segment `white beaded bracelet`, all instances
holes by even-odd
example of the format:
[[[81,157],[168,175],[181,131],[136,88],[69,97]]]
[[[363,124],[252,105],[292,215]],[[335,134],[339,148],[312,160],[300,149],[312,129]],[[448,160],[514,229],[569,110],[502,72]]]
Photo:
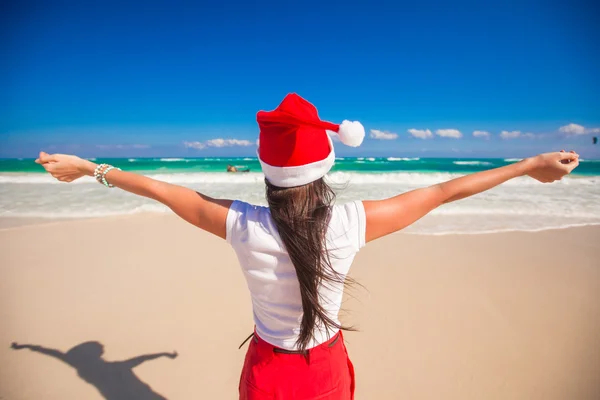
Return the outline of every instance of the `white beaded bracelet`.
[[[111,184],[106,180],[106,175],[109,171],[114,169],[116,170],[120,170],[122,169],[113,166],[107,165],[107,166],[104,170],[101,175],[101,180],[104,185],[109,188],[113,188],[115,186]]]
[[[101,184],[109,188],[113,188],[115,186],[111,184],[106,180],[106,175],[109,171],[114,169],[118,170],[122,170],[121,169],[107,164],[100,164],[95,168],[94,173],[94,178]]]
[[[98,183],[102,184],[102,171],[108,167],[108,164],[100,164],[95,168],[93,177],[97,180]]]

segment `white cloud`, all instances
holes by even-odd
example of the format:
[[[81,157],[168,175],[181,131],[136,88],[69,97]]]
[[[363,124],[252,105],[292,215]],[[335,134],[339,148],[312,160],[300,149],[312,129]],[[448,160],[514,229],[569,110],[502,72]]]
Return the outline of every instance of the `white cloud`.
[[[379,140],[394,140],[398,138],[398,134],[390,132],[372,129],[370,131],[370,138],[376,139]]]
[[[217,139],[213,139],[206,141],[206,145],[210,147],[222,147],[243,146],[251,146],[252,144],[253,143],[248,140],[230,139],[226,139],[218,138]]]
[[[426,139],[434,137],[432,133],[429,129],[425,130],[413,129],[415,128],[411,129],[408,129],[408,133],[409,133],[414,137],[422,139]]]
[[[185,141],[183,143],[186,148],[202,149],[206,148],[206,145],[203,143],[197,141],[193,142],[189,142]]]
[[[576,124],[574,123],[570,123],[570,124],[563,126],[559,128],[559,131],[568,135],[578,135],[585,134],[585,128],[581,125]]]
[[[490,137],[490,133],[486,131],[482,131],[476,130],[477,131],[473,131],[472,135],[475,137],[491,138]]]
[[[600,128],[586,128],[583,126],[578,124],[572,123],[568,124],[559,128],[559,132],[563,133],[567,135],[580,135],[594,133],[600,133]]]
[[[538,137],[535,134],[531,133],[526,133],[522,135],[522,137],[531,138],[533,138],[531,139]]]
[[[435,131],[437,135],[443,137],[453,138],[457,139],[462,137],[462,133],[459,130],[455,129],[439,129]]]
[[[503,139],[513,139],[518,137],[521,136],[521,132],[519,131],[503,131],[500,133],[500,137]]]
[[[196,141],[192,142],[184,141],[183,143],[186,148],[192,148],[200,150],[209,147],[215,147],[219,148],[223,147],[244,146],[252,146],[253,144],[250,140],[231,139],[215,138],[217,139],[211,139],[204,142],[200,142]]]

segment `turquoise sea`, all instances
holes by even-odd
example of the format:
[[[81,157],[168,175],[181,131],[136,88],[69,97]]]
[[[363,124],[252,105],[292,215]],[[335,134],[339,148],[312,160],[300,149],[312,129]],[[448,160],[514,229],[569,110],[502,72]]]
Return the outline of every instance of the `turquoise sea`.
[[[551,184],[542,184],[527,177],[518,178],[485,193],[443,206],[410,228],[408,232],[433,234],[456,233],[475,233],[511,230],[537,230],[579,225],[600,224],[600,160],[583,160],[573,174],[559,182]],[[87,177],[69,185],[55,181],[31,160],[21,159],[0,159],[0,217],[69,218],[81,218],[143,213],[158,213],[169,212],[164,206],[119,190],[108,190]],[[482,159],[361,157],[357,158],[338,158],[327,179],[337,188],[338,201],[343,202],[358,199],[375,199],[388,197],[413,189],[437,183],[463,175],[513,163],[519,159]],[[187,186],[212,196],[245,200],[257,204],[264,204],[264,179],[257,158],[126,158],[93,160],[111,164],[126,170],[146,174],[158,179]],[[250,169],[248,173],[226,173],[227,164]]]
[[[361,157],[357,158],[338,158],[331,172],[340,171],[366,173],[410,172],[433,173],[440,172],[453,173],[470,173],[510,164],[520,159],[464,159],[442,158],[410,158],[388,157]],[[227,165],[234,165],[243,167],[255,172],[260,172],[260,165],[256,158],[236,157],[238,158],[124,158],[118,159],[110,158],[94,160],[99,163],[104,162],[132,171],[150,173],[225,172]],[[5,159],[0,161],[0,173],[11,172],[43,172],[43,170],[31,160],[25,159]],[[580,175],[593,175],[600,176],[600,160],[584,160],[573,174]]]

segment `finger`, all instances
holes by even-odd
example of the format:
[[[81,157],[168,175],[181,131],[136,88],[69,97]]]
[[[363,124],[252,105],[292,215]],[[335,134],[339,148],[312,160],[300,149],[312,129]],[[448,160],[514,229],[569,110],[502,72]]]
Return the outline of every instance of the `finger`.
[[[573,171],[579,164],[579,160],[577,159],[572,162],[568,164],[567,168],[568,168],[569,173]]]
[[[43,164],[42,158],[48,157],[49,156],[48,153],[41,151],[40,150],[38,157],[35,161],[35,162],[39,164]]]
[[[560,152],[559,153],[559,159],[560,161],[565,160],[573,160],[577,158],[574,154],[562,151]]]
[[[45,163],[54,162],[58,161],[56,157],[56,155],[50,155],[44,152],[41,152],[40,155],[39,159],[41,163]]]

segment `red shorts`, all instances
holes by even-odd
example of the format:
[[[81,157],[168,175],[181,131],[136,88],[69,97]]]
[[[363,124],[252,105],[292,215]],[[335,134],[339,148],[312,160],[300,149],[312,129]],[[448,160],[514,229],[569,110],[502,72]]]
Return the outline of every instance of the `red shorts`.
[[[320,345],[308,350],[308,361],[304,354],[287,354],[279,352],[277,348],[267,343],[255,334],[250,343],[245,359],[240,381],[239,390],[240,400],[295,399],[350,400],[354,398],[355,379],[353,365],[349,359],[341,331],[330,340]]]

